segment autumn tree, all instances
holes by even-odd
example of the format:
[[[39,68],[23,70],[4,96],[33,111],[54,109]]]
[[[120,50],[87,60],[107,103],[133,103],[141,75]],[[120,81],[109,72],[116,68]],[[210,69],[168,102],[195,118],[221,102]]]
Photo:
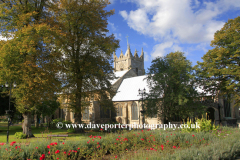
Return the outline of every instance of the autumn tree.
[[[194,115],[202,112],[204,107],[198,101],[199,93],[195,90],[196,84],[194,78],[194,74],[192,66],[190,61],[186,59],[183,52],[173,52],[163,57],[159,57],[153,60],[148,72],[147,80],[150,90],[145,100],[147,112],[146,112],[148,116],[153,116],[158,113],[165,121],[181,120]]]
[[[11,83],[16,80],[17,86],[18,87],[12,90],[13,97],[16,99],[16,105],[18,110],[22,113],[24,118],[23,133],[29,137],[33,136],[31,129],[31,114],[35,109],[35,105],[40,103],[44,100],[51,100],[60,87],[61,83],[57,78],[56,74],[59,68],[57,58],[58,60],[59,55],[54,48],[54,35],[58,33],[56,29],[58,28],[48,24],[55,24],[49,21],[51,16],[49,9],[54,1],[42,0],[0,0],[0,6],[1,10],[0,15],[1,25],[0,29],[2,36],[7,37],[9,40],[0,42],[0,79],[2,84],[6,82]]]
[[[212,40],[211,45],[214,48],[210,50],[202,57],[203,62],[198,62],[198,65],[196,67],[199,75],[199,79],[201,79],[204,84],[204,89],[209,92],[216,93],[221,90],[220,95],[228,95],[229,99],[235,100],[235,105],[240,105],[240,16],[236,17],[238,18],[228,20],[225,24],[222,29],[216,32],[214,36],[214,40]]]
[[[115,11],[106,11],[105,7],[109,4],[108,1],[96,0],[60,0],[54,11],[56,17],[54,17],[61,27],[63,36],[59,37],[58,46],[62,46],[60,48],[63,54],[62,64],[65,70],[62,71],[62,76],[66,88],[71,90],[71,94],[70,98],[72,110],[75,112],[75,123],[81,123],[82,113],[83,107],[87,105],[86,98],[92,93],[99,95],[99,99],[101,99],[102,106],[111,108],[112,106],[109,99],[112,95],[111,85],[109,81],[114,78],[112,65],[112,53],[118,46],[119,41],[115,39],[113,35],[107,36],[108,31],[107,28],[107,17],[111,16]]]

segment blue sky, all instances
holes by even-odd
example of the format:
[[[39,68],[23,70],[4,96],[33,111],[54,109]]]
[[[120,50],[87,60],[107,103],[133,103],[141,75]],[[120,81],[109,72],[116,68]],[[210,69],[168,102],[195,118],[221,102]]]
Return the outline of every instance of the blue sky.
[[[114,34],[116,38],[120,40],[120,48],[116,51],[116,55],[119,57],[121,50],[125,53],[127,49],[127,40],[126,36],[128,35],[128,41],[133,55],[136,48],[140,56],[141,50],[142,47],[145,54],[145,70],[147,71],[151,64],[151,60],[159,56],[163,56],[171,52],[178,51],[184,52],[187,59],[191,61],[193,65],[197,65],[197,61],[202,61],[201,57],[211,48],[210,44],[214,37],[214,33],[222,28],[225,23],[230,19],[233,19],[240,15],[240,0],[110,0],[111,4],[105,9],[110,10],[115,9],[115,14],[108,18],[108,25],[109,33]]]

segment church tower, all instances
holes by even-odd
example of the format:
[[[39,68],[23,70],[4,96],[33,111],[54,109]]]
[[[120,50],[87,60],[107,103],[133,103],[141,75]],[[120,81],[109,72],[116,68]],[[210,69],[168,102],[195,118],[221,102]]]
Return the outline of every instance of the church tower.
[[[138,55],[137,50],[135,50],[134,57],[132,54],[130,49],[130,45],[128,43],[128,47],[126,52],[125,55],[123,53],[121,49],[121,53],[119,57],[119,59],[116,55],[114,51],[114,70],[115,72],[122,71],[131,70],[131,69],[139,76],[143,75],[145,74],[144,63],[144,55],[143,48],[140,57]]]

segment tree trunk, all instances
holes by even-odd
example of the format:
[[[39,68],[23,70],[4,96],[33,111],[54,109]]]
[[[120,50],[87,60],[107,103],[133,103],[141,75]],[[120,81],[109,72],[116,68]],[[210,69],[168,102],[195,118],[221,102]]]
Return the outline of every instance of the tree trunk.
[[[22,124],[23,133],[27,135],[28,139],[30,137],[34,137],[34,136],[31,131],[31,114],[32,113],[28,112],[23,114],[24,122]]]
[[[81,105],[81,97],[82,97],[81,93],[81,87],[78,88],[78,89],[80,88],[80,90],[77,92],[76,97],[76,105],[74,117],[76,125],[77,124],[81,124],[82,122],[81,117],[82,119],[82,113],[81,115],[82,110]],[[85,133],[83,128],[75,128],[75,132],[78,133]]]
[[[39,127],[38,123],[39,125],[38,120],[38,116],[36,115],[34,115],[35,125],[36,129],[37,128]]]

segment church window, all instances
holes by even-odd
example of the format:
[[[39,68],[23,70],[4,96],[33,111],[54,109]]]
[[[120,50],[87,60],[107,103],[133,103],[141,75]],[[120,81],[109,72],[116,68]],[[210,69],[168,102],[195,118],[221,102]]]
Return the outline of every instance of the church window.
[[[89,107],[86,107],[84,110],[83,114],[82,118],[83,116],[83,120],[89,120]]]
[[[224,103],[224,111],[225,117],[231,117],[231,111],[230,102],[228,98],[226,97],[228,96],[225,96],[223,101]]]
[[[137,104],[134,102],[131,107],[132,119],[133,120],[138,120],[138,111]]]
[[[100,106],[100,118],[110,118],[110,109],[108,109],[105,107]]]
[[[118,112],[117,116],[122,116],[122,106],[118,105]]]

